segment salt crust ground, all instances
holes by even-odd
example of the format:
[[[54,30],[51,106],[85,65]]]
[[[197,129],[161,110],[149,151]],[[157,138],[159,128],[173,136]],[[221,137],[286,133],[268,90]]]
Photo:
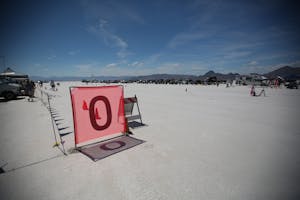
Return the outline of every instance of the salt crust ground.
[[[21,99],[7,102],[0,102],[0,156],[1,164],[9,163],[3,168],[8,172],[0,175],[0,189],[1,199],[57,199],[72,200],[83,199],[87,200],[104,199],[218,199],[223,200],[244,199],[300,199],[300,127],[299,114],[300,90],[276,89],[266,89],[267,97],[249,97],[250,88],[246,86],[226,88],[224,85],[218,86],[152,85],[125,84],[124,89],[126,98],[135,94],[139,97],[143,120],[148,126],[133,130],[133,136],[146,141],[141,145],[96,162],[79,153],[74,153],[64,156],[57,148],[53,148],[54,138],[49,113],[41,101],[29,102],[25,99]],[[73,131],[72,115],[69,92],[69,86],[84,85],[79,82],[62,82],[57,92],[46,91],[56,96],[50,102],[62,117],[61,127],[69,127],[64,131]],[[74,145],[73,133],[64,138],[66,142],[66,149],[71,150]]]

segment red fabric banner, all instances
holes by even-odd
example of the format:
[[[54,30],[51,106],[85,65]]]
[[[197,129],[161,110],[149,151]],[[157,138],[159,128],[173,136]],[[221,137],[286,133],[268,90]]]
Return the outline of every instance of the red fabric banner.
[[[77,144],[109,135],[117,133],[125,132],[125,124],[124,105],[123,86],[102,86],[100,87],[75,87],[70,89],[72,103],[73,115],[75,138],[75,144]]]

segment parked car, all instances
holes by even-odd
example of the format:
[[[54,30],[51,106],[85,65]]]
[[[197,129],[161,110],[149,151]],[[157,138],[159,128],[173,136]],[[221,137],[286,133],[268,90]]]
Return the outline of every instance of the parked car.
[[[286,82],[285,86],[290,89],[298,89],[298,85],[296,81],[291,81],[287,83]]]
[[[22,86],[20,84],[14,83],[6,79],[0,79],[0,97],[4,97],[6,100],[10,100],[14,99],[18,96],[20,96],[24,95],[24,90],[22,90]]]

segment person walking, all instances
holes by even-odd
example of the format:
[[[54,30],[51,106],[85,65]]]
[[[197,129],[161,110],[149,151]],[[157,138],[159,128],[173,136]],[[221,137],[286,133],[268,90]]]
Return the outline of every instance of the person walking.
[[[53,80],[51,80],[50,83],[50,85],[53,91],[55,91],[55,84]]]
[[[251,97],[252,96],[256,96],[254,85],[252,85],[250,92]]]

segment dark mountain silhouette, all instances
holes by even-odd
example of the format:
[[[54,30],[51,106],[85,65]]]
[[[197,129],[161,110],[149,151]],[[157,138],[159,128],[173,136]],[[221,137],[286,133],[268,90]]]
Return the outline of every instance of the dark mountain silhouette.
[[[132,77],[131,80],[157,80],[164,79],[162,80],[173,79],[180,79],[184,80],[189,79],[193,79],[191,80],[197,79],[197,76],[193,75],[189,75],[175,74],[151,74],[153,75],[140,76]]]
[[[284,78],[285,79],[289,80],[293,80],[300,79],[300,67],[295,67],[285,66],[280,68],[265,74],[263,75],[269,78],[277,78],[275,77],[280,76]]]
[[[203,80],[210,77],[216,77],[218,81],[219,80],[234,80],[236,77],[237,76],[241,75],[237,73],[227,73],[229,74],[216,73],[213,71],[208,71],[207,73],[202,76],[199,76],[200,79]]]

